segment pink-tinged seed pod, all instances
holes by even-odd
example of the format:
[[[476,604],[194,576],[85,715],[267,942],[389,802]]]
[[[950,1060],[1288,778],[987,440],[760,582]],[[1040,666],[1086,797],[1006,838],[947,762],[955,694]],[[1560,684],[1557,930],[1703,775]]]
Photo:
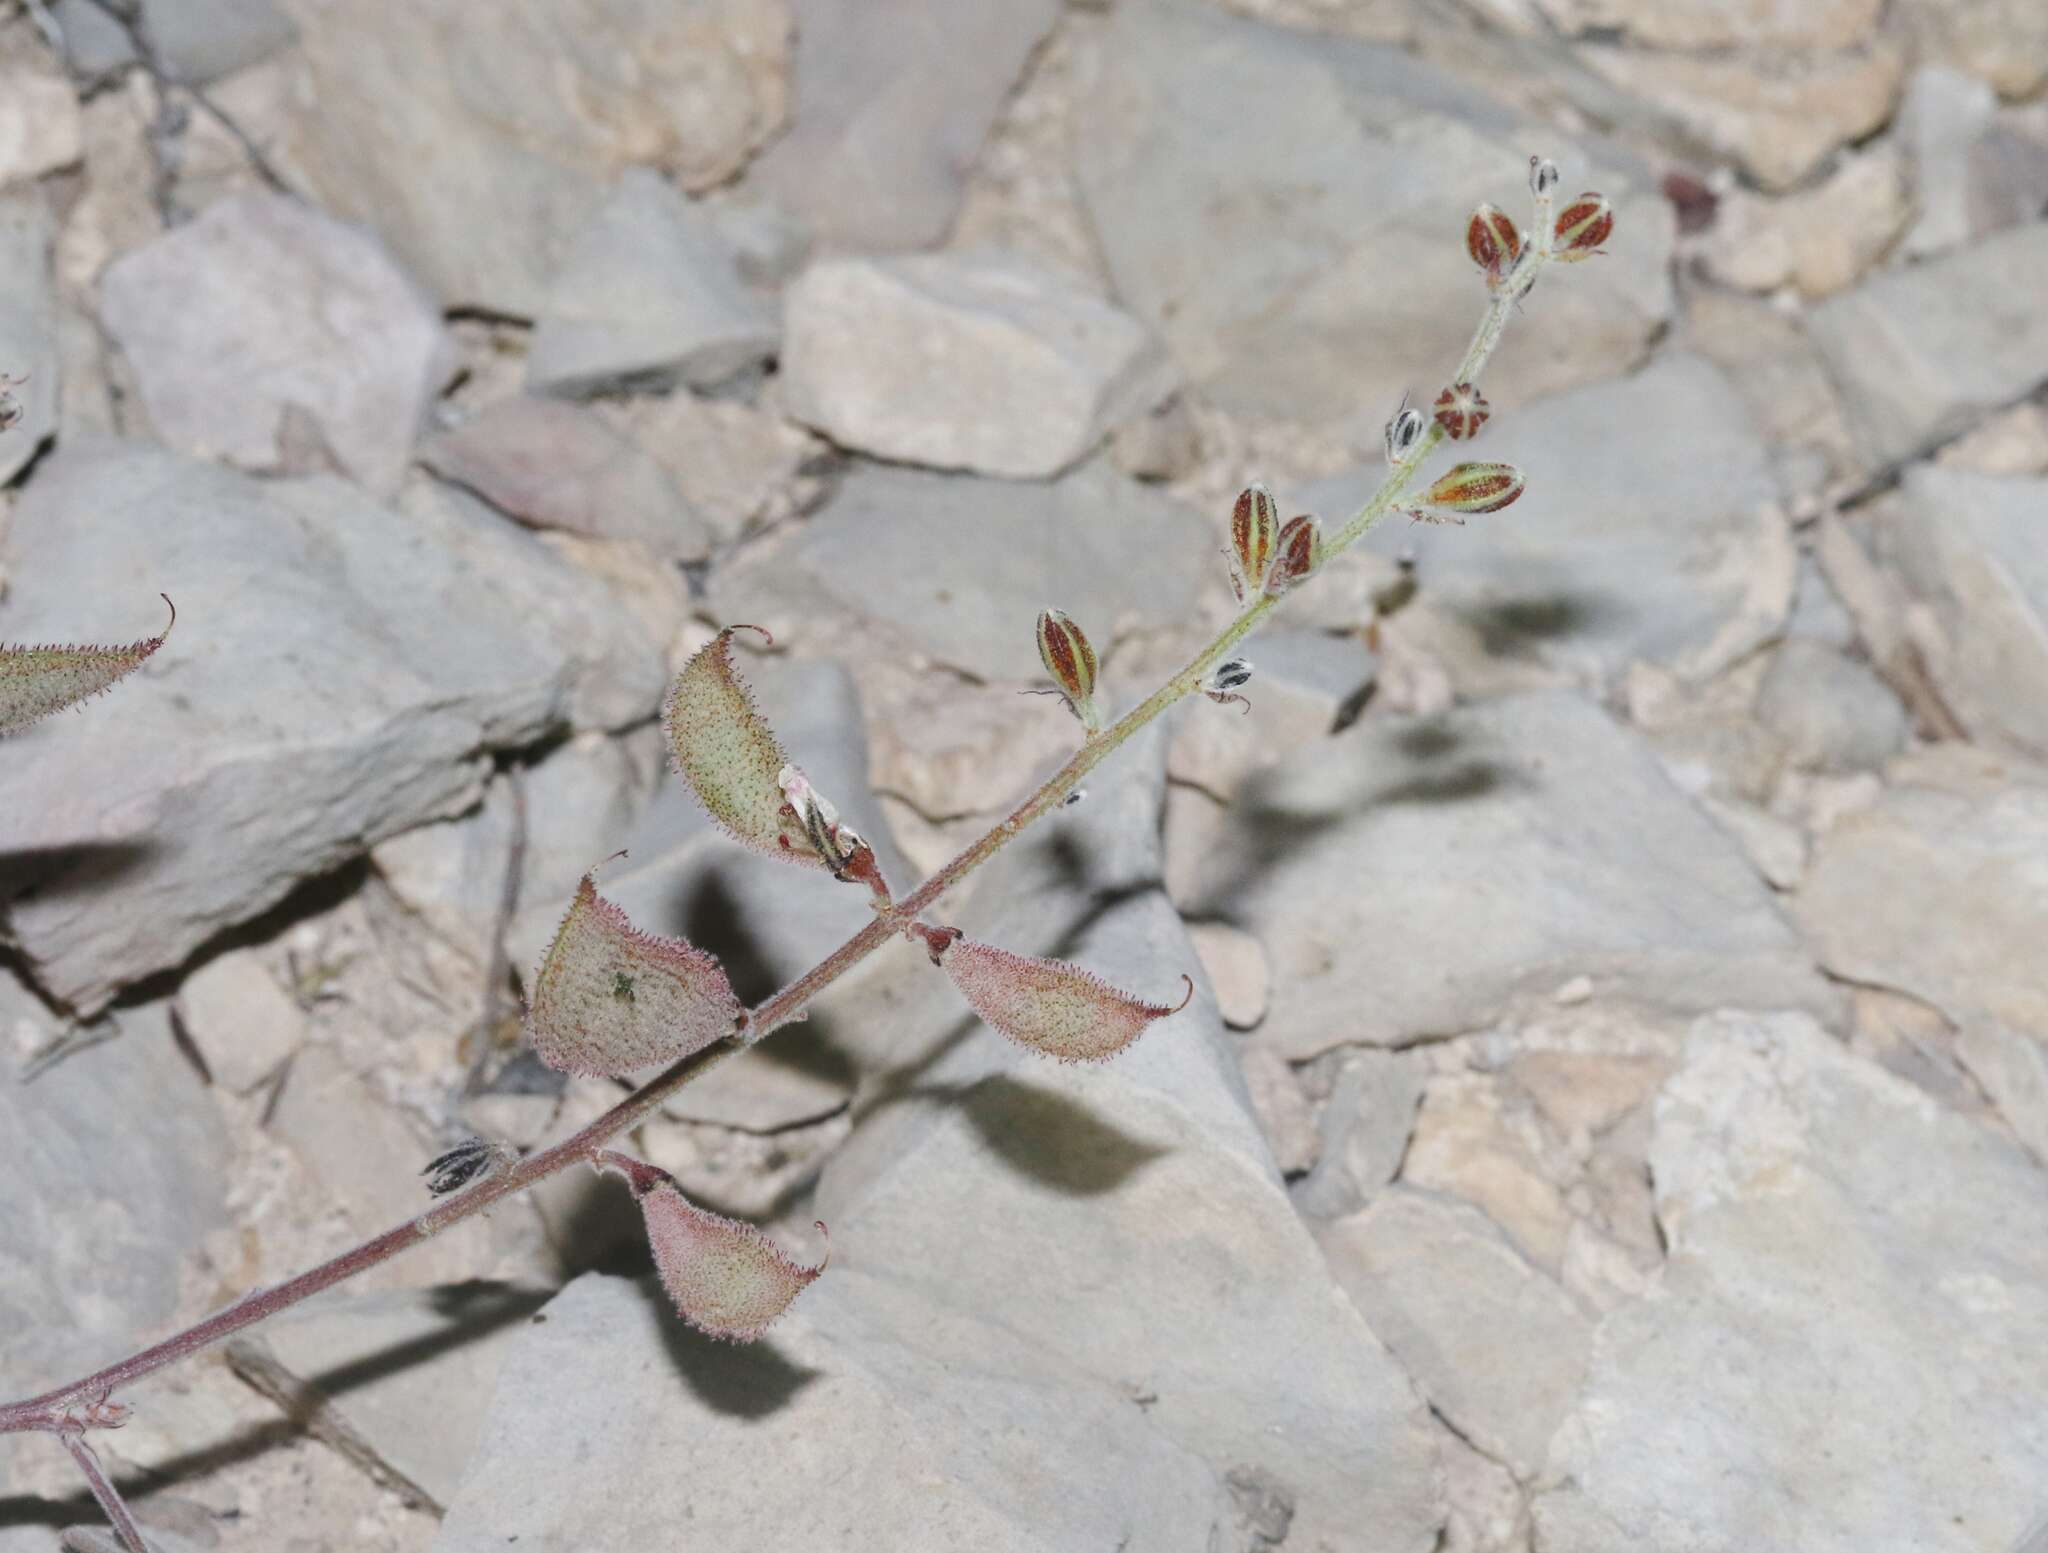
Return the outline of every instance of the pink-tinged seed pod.
[[[1274,597],[1282,594],[1314,574],[1321,564],[1322,554],[1319,526],[1313,516],[1299,515],[1287,522],[1281,530],[1278,541],[1278,555],[1266,582],[1266,592]]]
[[[1101,730],[1102,716],[1094,695],[1099,671],[1096,653],[1079,626],[1062,611],[1050,608],[1043,610],[1037,619],[1036,634],[1042,663],[1069,706],[1091,737]]]
[[[1557,216],[1554,229],[1553,256],[1562,262],[1578,262],[1593,255],[1610,236],[1614,228],[1615,220],[1610,201],[1594,191],[1576,196]]]
[[[592,874],[586,874],[555,938],[535,975],[525,1028],[536,1053],[550,1068],[586,1076],[613,1077],[672,1061],[713,1044],[738,1028],[742,1008],[716,958],[688,943],[641,931],[617,905],[597,895]]]
[[[1425,497],[1426,504],[1443,515],[1492,513],[1503,509],[1518,499],[1525,487],[1525,477],[1516,466],[1504,463],[1466,462],[1455,466],[1432,485]]]
[[[712,1337],[738,1342],[756,1341],[824,1269],[824,1261],[813,1267],[796,1262],[759,1229],[690,1204],[669,1174],[632,1157],[607,1151],[594,1157],[599,1169],[624,1176],[641,1208],[660,1280],[685,1321]]]
[[[1476,435],[1490,417],[1490,406],[1473,383],[1461,383],[1443,390],[1434,402],[1434,418],[1437,424],[1451,440],[1465,440]]]
[[[1107,1060],[1128,1046],[1154,1020],[1179,1011],[1193,994],[1191,979],[1180,1006],[1151,1005],[1124,993],[1079,967],[1060,961],[1027,957],[959,936],[955,929],[922,929],[928,949],[978,1015],[1005,1036],[1063,1062]]]
[[[1232,516],[1231,581],[1236,598],[1240,603],[1262,591],[1278,550],[1280,527],[1277,504],[1269,491],[1262,485],[1254,484],[1237,497]]]
[[[1466,237],[1468,252],[1474,261],[1488,276],[1489,284],[1496,284],[1519,256],[1521,249],[1521,234],[1510,217],[1489,203],[1482,203],[1473,212],[1469,220]]]
[[[163,645],[176,621],[175,605],[161,594],[172,615],[162,634],[129,644],[108,646],[59,644],[8,646],[0,643],[0,736],[15,733],[49,715],[98,695],[139,667]]]

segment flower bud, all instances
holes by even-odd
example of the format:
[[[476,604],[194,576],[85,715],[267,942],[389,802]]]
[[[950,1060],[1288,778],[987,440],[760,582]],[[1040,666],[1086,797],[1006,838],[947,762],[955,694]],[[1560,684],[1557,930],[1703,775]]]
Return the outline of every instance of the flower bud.
[[[1506,271],[1517,259],[1521,250],[1521,236],[1512,219],[1490,203],[1483,203],[1474,210],[1469,221],[1466,237],[1468,251],[1474,262],[1487,274],[1489,285],[1497,285]]]
[[[1278,541],[1278,556],[1266,583],[1266,593],[1277,597],[1312,575],[1319,566],[1322,558],[1319,526],[1313,517],[1301,515],[1290,520],[1281,530]]]
[[[1276,504],[1270,492],[1262,485],[1255,484],[1240,494],[1233,509],[1232,532],[1231,579],[1236,598],[1240,602],[1262,590],[1278,550],[1280,523]]]
[[[1459,383],[1442,391],[1434,402],[1434,420],[1451,440],[1463,440],[1477,435],[1490,416],[1490,408],[1485,398],[1472,383]]]
[[[1099,732],[1103,721],[1094,696],[1099,666],[1094,650],[1079,626],[1062,611],[1049,608],[1042,611],[1037,621],[1037,640],[1044,668],[1090,736]]]
[[[1495,513],[1516,501],[1525,489],[1525,477],[1521,471],[1511,464],[1486,462],[1467,462],[1457,465],[1437,480],[1426,494],[1425,501],[1436,513],[1425,512],[1419,515],[1431,521],[1458,520],[1454,515]]]
[[[1576,262],[1592,256],[1613,232],[1615,218],[1611,205],[1605,197],[1595,192],[1588,192],[1575,197],[1558,215],[1554,229],[1553,252],[1556,259],[1566,262]]]
[[[1422,435],[1427,423],[1420,410],[1405,406],[1385,427],[1386,450],[1389,463],[1398,464],[1412,452]]]

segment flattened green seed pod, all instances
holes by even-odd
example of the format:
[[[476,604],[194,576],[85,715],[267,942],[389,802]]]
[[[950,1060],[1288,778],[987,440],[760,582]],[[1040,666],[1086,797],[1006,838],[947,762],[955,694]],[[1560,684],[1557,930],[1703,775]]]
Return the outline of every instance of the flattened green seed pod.
[[[137,668],[163,645],[176,618],[174,605],[170,623],[160,635],[130,644],[113,646],[71,645],[0,646],[0,735],[15,733],[51,714],[103,692]]]
[[[978,1015],[1005,1036],[1064,1062],[1105,1060],[1124,1049],[1154,1020],[1178,1011],[1178,1007],[1148,1004],[1116,989],[1089,972],[1066,962],[1021,956],[1005,950],[937,930],[940,936],[925,936],[942,967]]]

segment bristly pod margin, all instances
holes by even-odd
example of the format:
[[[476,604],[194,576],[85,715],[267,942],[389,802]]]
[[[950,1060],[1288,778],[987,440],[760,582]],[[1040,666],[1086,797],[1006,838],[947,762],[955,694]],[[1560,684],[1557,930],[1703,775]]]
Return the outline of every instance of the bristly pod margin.
[[[1155,1020],[1181,1011],[1193,996],[1194,982],[1185,976],[1186,991],[1179,1005],[1153,1005],[1115,988],[1092,973],[1067,962],[1024,956],[967,938],[959,930],[916,923],[911,928],[977,1014],[1000,1033],[1026,1047],[1065,1062],[1104,1061],[1126,1048]]]
[[[163,646],[176,622],[176,609],[167,595],[160,595],[171,612],[170,621],[159,635],[124,645],[0,645],[0,735],[18,732],[43,718],[102,693],[137,668]]]

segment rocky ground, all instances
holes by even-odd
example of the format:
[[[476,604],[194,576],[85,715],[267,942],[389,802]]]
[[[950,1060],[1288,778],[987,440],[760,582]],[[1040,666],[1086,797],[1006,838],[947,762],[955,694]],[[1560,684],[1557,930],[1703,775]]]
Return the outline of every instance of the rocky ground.
[[[949,855],[1073,745],[1073,723],[1035,684],[1031,618],[1050,602],[1086,623],[1120,697],[1143,692],[1231,608],[1220,549],[1229,497],[1254,476],[1331,518],[1369,491],[1386,416],[1440,386],[1484,302],[1460,236],[1477,200],[1519,211],[1532,149],[1617,205],[1610,254],[1544,281],[1495,360],[1482,454],[1522,465],[1529,495],[1467,528],[1382,527],[1254,642],[1250,714],[1195,701],[969,884],[949,919],[1020,951],[1069,955],[1150,998],[1195,975],[1195,1003],[1104,1069],[1031,1062],[977,1024],[911,947],[875,958],[795,1029],[681,1095],[632,1142],[698,1196],[833,1262],[763,1345],[697,1339],[664,1310],[623,1192],[570,1176],[136,1391],[137,1421],[100,1444],[163,1551],[727,1547],[1135,1553],[2016,1553],[2048,1495],[2048,105],[2048,7],[2025,0],[643,0],[409,0],[143,0],[156,70],[203,88],[257,152],[151,73],[95,0],[0,2],[0,355],[25,415],[0,441],[0,638],[134,640],[179,606],[170,644],[113,697],[0,744],[0,1393],[52,1383],[419,1210],[423,1161],[470,1132],[525,1146],[595,1115],[620,1092],[519,1055],[515,994],[585,867],[623,846],[605,888],[641,922],[720,952],[743,996],[760,997],[860,925],[857,894],[738,854],[668,776],[655,715],[670,671],[722,621],[758,621],[777,643],[746,666],[782,739],[905,881]],[[0,1551],[45,1553],[90,1510],[61,1451],[30,1440],[0,1450]]]

